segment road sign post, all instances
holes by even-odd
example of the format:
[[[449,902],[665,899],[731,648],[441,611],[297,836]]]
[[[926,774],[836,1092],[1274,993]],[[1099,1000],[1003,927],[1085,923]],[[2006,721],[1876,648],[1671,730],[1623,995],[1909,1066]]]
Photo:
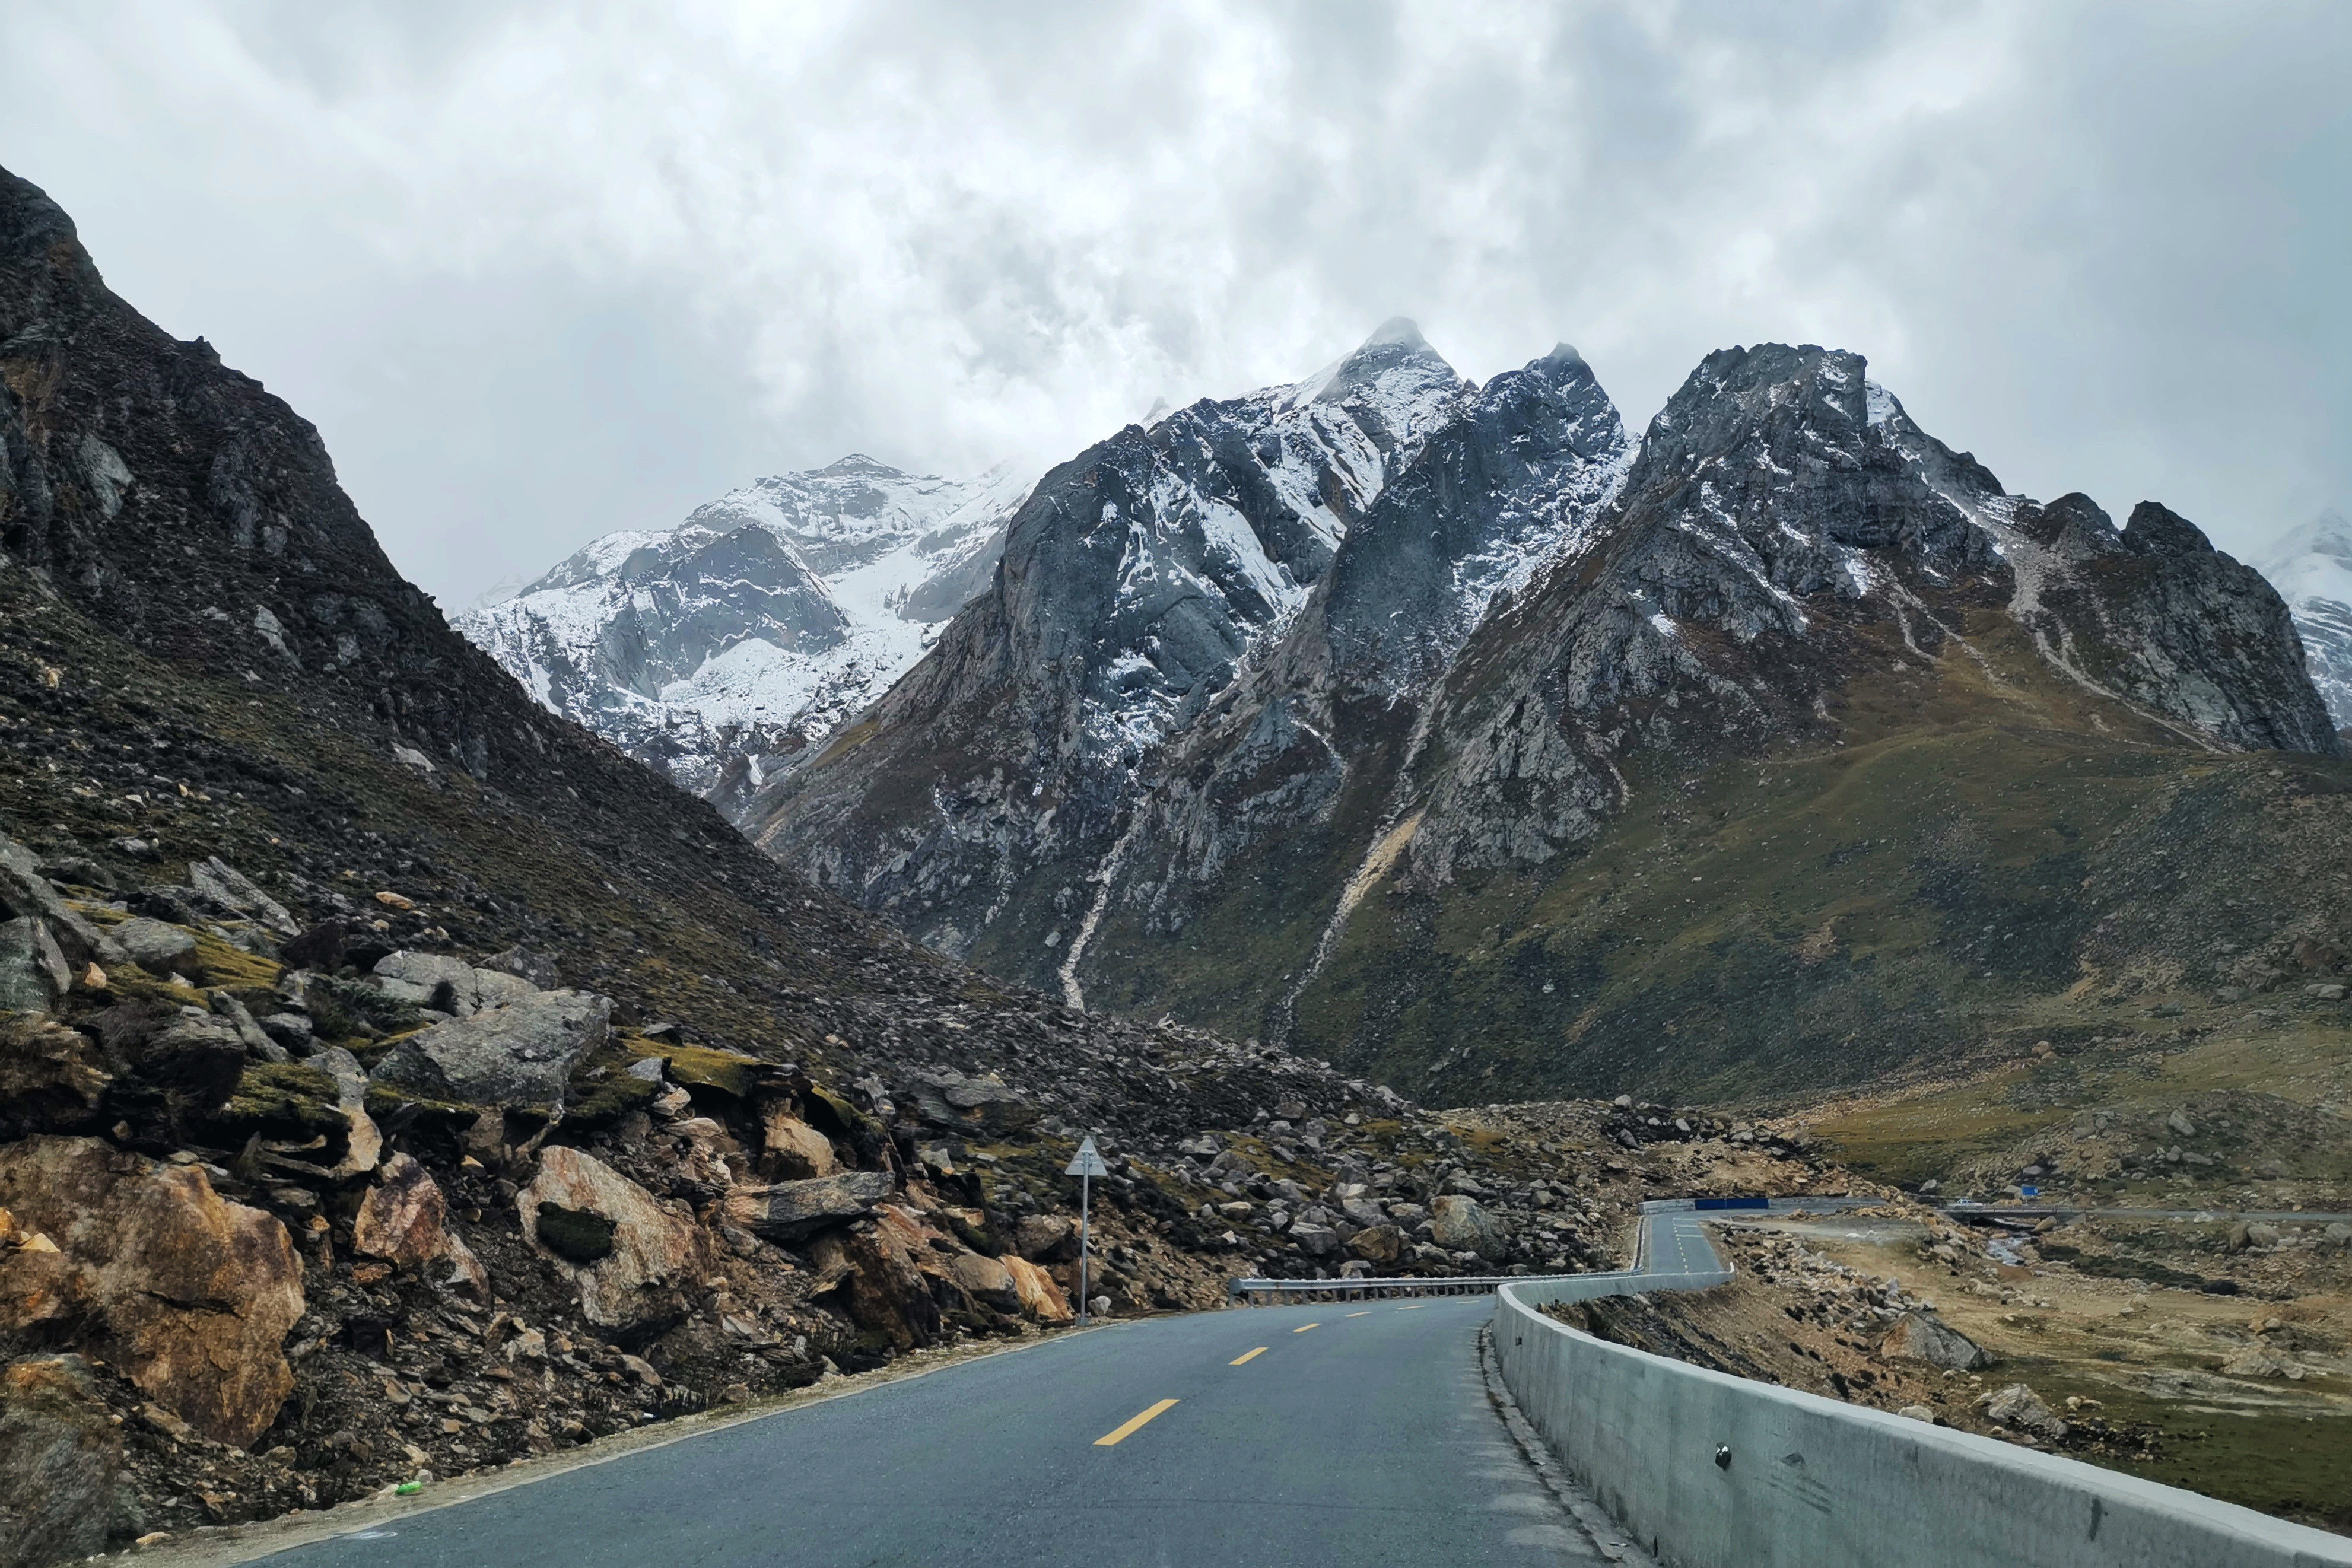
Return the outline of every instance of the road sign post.
[[[1081,1145],[1065,1170],[1065,1174],[1078,1176],[1081,1182],[1081,1267],[1077,1321],[1082,1324],[1090,1322],[1090,1179],[1108,1176],[1109,1172],[1090,1134],[1082,1140]]]

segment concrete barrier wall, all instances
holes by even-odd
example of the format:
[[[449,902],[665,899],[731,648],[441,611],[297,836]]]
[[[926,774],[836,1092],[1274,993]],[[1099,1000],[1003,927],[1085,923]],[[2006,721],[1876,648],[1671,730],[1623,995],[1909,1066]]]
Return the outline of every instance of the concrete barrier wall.
[[[2273,1568],[2352,1564],[2352,1541],[2088,1464],[1652,1355],[1576,1333],[1535,1310],[1549,1302],[1724,1282],[1722,1276],[1598,1276],[1514,1283],[1498,1291],[1494,1329],[1496,1362],[1512,1396],[1562,1463],[1638,1542],[1674,1568]]]

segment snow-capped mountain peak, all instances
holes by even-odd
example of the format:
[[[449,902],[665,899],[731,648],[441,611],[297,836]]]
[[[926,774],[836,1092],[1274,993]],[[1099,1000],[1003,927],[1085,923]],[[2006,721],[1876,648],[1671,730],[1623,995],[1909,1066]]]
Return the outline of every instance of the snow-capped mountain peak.
[[[1031,476],[1002,465],[969,481],[911,475],[855,453],[816,470],[763,477],[703,506],[669,531],[623,530],[593,541],[510,599],[466,612],[457,622],[552,710],[579,720],[692,790],[709,791],[736,766],[756,777],[864,706],[922,655],[939,627],[989,581],[1008,517],[1029,490]]]
[[[2305,647],[2308,672],[2338,729],[2352,728],[2352,518],[2331,509],[2277,538],[2255,564],[2287,602]]]

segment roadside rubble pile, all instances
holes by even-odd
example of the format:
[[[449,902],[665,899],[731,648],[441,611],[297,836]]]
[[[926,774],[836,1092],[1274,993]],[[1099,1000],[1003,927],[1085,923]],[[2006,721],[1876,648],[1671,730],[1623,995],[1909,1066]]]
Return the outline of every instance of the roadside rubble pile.
[[[5,1560],[47,1561],[148,1534],[313,1508],[802,1385],[944,1341],[1032,1333],[1073,1318],[1078,1241],[1066,1165],[1080,1134],[1095,1134],[1113,1173],[1095,1186],[1095,1306],[1113,1313],[1218,1304],[1228,1277],[1606,1266],[1633,1191],[1559,1142],[1491,1156],[1391,1092],[1265,1048],[1068,1013],[1046,1017],[1018,1047],[942,1009],[872,1030],[921,1056],[868,1055],[827,1082],[803,1065],[688,1041],[688,1030],[576,982],[562,953],[523,945],[467,956],[453,951],[445,913],[400,894],[315,900],[299,885],[268,892],[218,858],[169,867],[185,879],[141,881],[162,864],[142,844],[41,852],[0,837],[0,1477],[41,1471],[47,1511],[5,1521]]]

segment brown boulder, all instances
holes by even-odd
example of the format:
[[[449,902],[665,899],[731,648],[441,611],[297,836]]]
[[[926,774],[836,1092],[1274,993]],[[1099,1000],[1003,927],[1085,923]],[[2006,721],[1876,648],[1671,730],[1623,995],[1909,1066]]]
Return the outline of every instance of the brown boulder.
[[[61,1300],[134,1384],[209,1438],[243,1447],[269,1427],[294,1383],[280,1349],[287,1333],[304,1310],[301,1267],[284,1226],[270,1214],[220,1199],[200,1166],[166,1166],[91,1139],[39,1136],[0,1148],[0,1198],[20,1230],[38,1233],[58,1250],[53,1255],[20,1246],[0,1259],[0,1329],[17,1327],[27,1316],[49,1316]]]
[[[353,1225],[353,1245],[356,1251],[405,1268],[422,1268],[439,1260],[448,1262],[454,1270],[446,1283],[463,1283],[478,1292],[488,1287],[488,1274],[465,1243],[447,1228],[446,1200],[429,1173],[413,1156],[401,1152],[383,1163],[378,1180],[362,1199]]]
[[[64,1354],[16,1361],[0,1369],[0,1563],[37,1565],[99,1554],[127,1524],[120,1484],[123,1455],[121,1437],[85,1364],[79,1355]]]
[[[1019,1257],[1007,1257],[1000,1260],[1013,1279],[1023,1313],[1040,1322],[1065,1322],[1073,1320],[1074,1312],[1061,1289],[1045,1269]]]
[[[584,1315],[601,1327],[620,1329],[649,1327],[685,1317],[689,1308],[685,1295],[706,1283],[712,1265],[709,1237],[700,1228],[664,1208],[646,1189],[583,1152],[562,1145],[543,1149],[537,1176],[518,1194],[517,1204],[525,1237],[549,1252],[575,1283]],[[564,1224],[566,1239],[582,1228],[575,1221],[585,1215],[610,1226],[607,1246],[590,1260],[578,1260],[579,1247],[557,1247],[553,1227]],[[541,1238],[541,1205],[550,1207],[551,1235]]]
[[[770,1109],[762,1118],[764,1146],[777,1174],[789,1178],[802,1179],[824,1177],[835,1174],[839,1165],[831,1142],[814,1128],[782,1107]]]
[[[1019,1313],[1024,1303],[1017,1285],[1005,1263],[975,1251],[954,1254],[947,1260],[947,1273],[957,1286],[981,1304],[1006,1313]]]
[[[1347,1249],[1356,1257],[1374,1263],[1393,1264],[1402,1257],[1404,1242],[1402,1231],[1393,1224],[1380,1224],[1356,1232],[1346,1243]]]

